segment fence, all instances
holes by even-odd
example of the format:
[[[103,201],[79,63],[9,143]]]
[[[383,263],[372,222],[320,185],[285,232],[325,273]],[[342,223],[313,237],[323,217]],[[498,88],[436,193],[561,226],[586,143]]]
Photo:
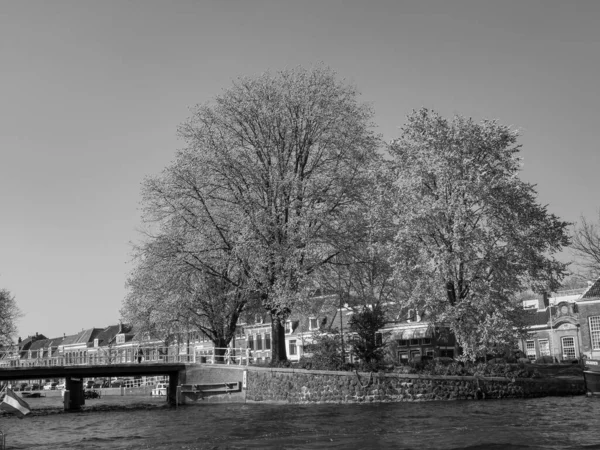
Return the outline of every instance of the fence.
[[[0,368],[19,367],[64,366],[90,366],[133,363],[146,364],[169,363],[204,364],[224,364],[247,365],[252,361],[251,350],[244,348],[217,348],[199,349],[189,348],[179,349],[175,347],[159,347],[155,346],[149,347],[140,346],[123,349],[116,348],[108,349],[101,348],[83,350],[71,352],[65,352],[56,356],[33,358],[6,357],[0,359]]]

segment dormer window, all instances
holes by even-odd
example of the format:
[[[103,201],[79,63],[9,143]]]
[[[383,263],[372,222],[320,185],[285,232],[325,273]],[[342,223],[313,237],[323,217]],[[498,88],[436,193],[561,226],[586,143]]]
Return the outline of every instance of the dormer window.
[[[318,321],[318,319],[316,318],[309,318],[309,330],[315,330],[319,328]]]
[[[125,342],[125,334],[121,333],[116,336],[116,343],[119,344],[124,344]]]

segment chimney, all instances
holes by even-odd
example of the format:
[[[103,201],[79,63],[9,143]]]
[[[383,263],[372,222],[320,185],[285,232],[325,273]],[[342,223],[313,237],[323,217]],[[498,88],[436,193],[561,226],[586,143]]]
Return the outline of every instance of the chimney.
[[[542,294],[543,298],[543,304],[545,308],[548,308],[549,306],[549,297],[547,293],[545,292]]]

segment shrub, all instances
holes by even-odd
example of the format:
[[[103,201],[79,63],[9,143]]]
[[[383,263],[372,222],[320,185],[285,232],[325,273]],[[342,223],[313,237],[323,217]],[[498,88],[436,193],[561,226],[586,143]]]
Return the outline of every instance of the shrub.
[[[329,333],[318,333],[313,336],[313,342],[305,346],[307,352],[310,356],[304,355],[298,364],[301,368],[317,370],[331,370],[336,371],[351,370],[351,365],[343,361],[342,354],[342,336],[336,329]]]

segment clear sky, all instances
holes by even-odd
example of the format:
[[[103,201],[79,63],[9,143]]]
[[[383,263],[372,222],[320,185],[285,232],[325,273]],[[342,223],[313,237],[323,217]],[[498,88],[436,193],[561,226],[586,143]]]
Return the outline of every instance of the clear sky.
[[[322,62],[359,87],[363,99],[373,104],[379,129],[387,141],[395,136],[411,110],[426,106],[448,116],[457,113],[478,119],[493,118],[522,130],[524,179],[537,184],[540,201],[565,220],[576,222],[581,214],[593,220],[599,205],[599,155],[600,2],[596,1],[391,1],[304,1],[300,0],[244,1],[0,1],[0,287],[11,290],[25,315],[18,324],[21,337],[39,332],[51,338],[117,322],[130,264],[130,242],[138,238],[140,183],[145,175],[159,173],[173,158],[175,150],[184,144],[176,137],[176,126],[188,117],[190,106],[210,100],[238,76]]]

